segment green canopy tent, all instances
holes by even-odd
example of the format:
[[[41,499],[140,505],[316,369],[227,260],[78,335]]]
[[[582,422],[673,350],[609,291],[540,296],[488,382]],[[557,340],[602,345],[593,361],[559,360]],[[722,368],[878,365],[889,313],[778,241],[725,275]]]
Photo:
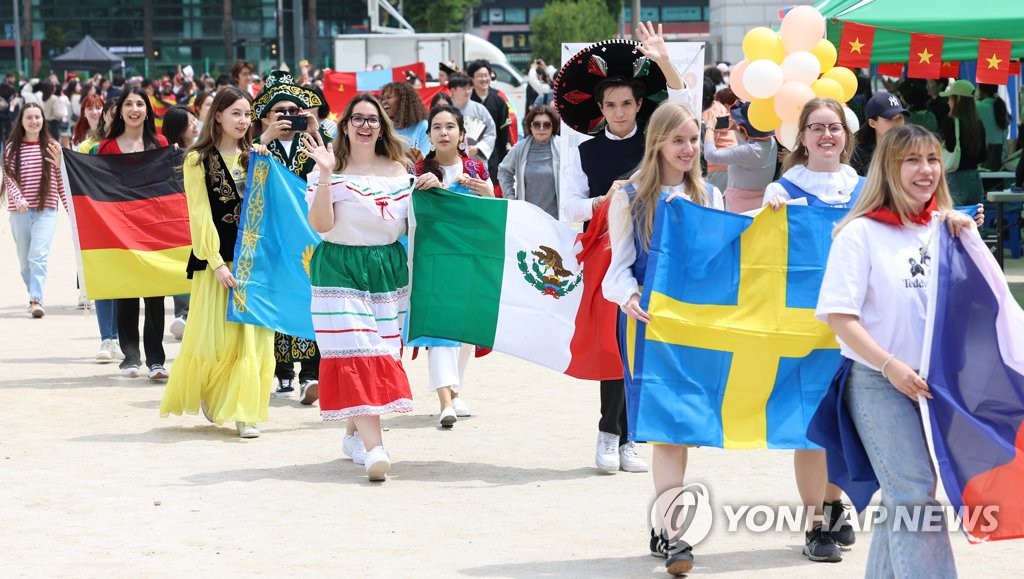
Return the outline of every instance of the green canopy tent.
[[[839,48],[843,22],[853,22],[876,27],[871,56],[871,63],[902,63],[908,61],[911,32],[944,36],[942,61],[976,61],[978,54],[978,39],[1013,40],[1011,52],[1012,58],[1024,58],[1024,0],[980,0],[973,2],[962,0],[819,0],[814,6],[826,17],[828,39]]]

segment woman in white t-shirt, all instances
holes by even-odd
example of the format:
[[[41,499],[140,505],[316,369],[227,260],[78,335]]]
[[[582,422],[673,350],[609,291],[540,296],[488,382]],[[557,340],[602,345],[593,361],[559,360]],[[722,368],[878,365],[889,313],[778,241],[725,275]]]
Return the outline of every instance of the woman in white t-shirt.
[[[645,153],[638,169],[628,181],[615,181],[608,209],[608,228],[611,245],[611,262],[602,284],[604,298],[619,305],[625,315],[637,322],[648,323],[652,319],[640,306],[640,290],[638,280],[643,280],[654,226],[654,213],[662,193],[669,194],[668,203],[679,197],[702,206],[724,211],[724,198],[718,189],[704,182],[697,159],[700,153],[700,119],[684,104],[668,102],[658,107],[651,117],[646,130]],[[658,442],[654,447],[651,471],[658,501],[671,500],[669,490],[682,488],[689,450],[683,445]],[[680,529],[669,529],[674,521],[654,521],[651,539],[651,551],[653,555],[666,557],[667,572],[676,575],[689,572],[693,565],[692,547],[681,540],[670,544],[668,537],[678,536]],[[635,456],[634,442],[630,441],[620,451],[623,456]],[[658,513],[668,512],[664,505],[659,505]]]
[[[909,125],[892,129],[880,140],[862,196],[836,228],[815,315],[828,324],[838,337],[842,355],[852,361],[843,398],[882,489],[882,505],[893,514],[897,505],[939,505],[935,498],[936,482],[919,415],[918,396],[930,397],[928,385],[915,369],[921,356],[924,341],[928,272],[932,263],[927,251],[936,228],[929,226],[937,210],[954,236],[976,225],[967,215],[954,211],[943,168],[940,144],[934,135],[920,126]],[[956,577],[948,532],[893,531],[893,524],[875,524],[866,575],[870,577]]]

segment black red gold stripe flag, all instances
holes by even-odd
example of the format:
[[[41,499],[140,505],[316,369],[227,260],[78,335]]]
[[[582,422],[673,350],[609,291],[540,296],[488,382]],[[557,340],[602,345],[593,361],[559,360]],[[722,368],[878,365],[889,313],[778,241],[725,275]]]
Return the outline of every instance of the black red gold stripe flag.
[[[83,288],[89,299],[106,299],[173,295],[190,293],[190,282],[186,277],[186,268],[191,248],[188,210],[181,171],[182,153],[171,147],[139,153],[118,155],[87,155],[64,150],[64,160],[72,209],[76,243],[80,252]]]

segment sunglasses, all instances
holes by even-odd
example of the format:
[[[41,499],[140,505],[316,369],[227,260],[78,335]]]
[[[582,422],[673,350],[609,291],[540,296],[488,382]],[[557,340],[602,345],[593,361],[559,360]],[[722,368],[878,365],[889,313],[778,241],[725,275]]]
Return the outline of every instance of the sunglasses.
[[[274,113],[279,113],[285,115],[297,115],[302,111],[296,107],[291,108],[287,108],[273,109],[270,111]]]
[[[531,123],[531,127],[535,129],[549,129],[553,126],[552,122],[548,121],[535,121]]]

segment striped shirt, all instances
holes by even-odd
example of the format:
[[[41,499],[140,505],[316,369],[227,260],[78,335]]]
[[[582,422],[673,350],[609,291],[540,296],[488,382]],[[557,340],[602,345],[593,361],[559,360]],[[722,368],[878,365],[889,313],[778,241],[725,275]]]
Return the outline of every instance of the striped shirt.
[[[42,176],[43,163],[47,162],[40,151],[39,142],[22,142],[20,162],[20,188],[6,169],[6,157],[13,155],[13,148],[6,148],[5,153],[4,174],[3,178],[8,197],[7,206],[8,211],[16,211],[18,206],[23,203],[27,203],[31,209],[39,209],[40,189],[40,184]],[[67,203],[59,169],[51,167],[50,176],[51,183],[50,191],[43,208],[57,209],[58,198],[67,209]]]

